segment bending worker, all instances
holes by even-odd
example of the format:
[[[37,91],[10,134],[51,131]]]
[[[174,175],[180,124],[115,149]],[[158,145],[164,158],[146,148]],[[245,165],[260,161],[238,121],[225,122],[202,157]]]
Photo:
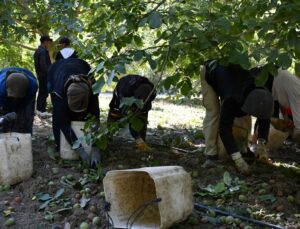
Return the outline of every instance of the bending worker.
[[[142,125],[138,130],[134,128],[130,122],[129,128],[131,135],[135,139],[138,149],[142,151],[150,149],[145,142],[148,120],[148,113],[152,107],[152,102],[156,96],[156,92],[153,84],[150,80],[145,77],[138,75],[127,75],[119,80],[113,93],[113,97],[109,105],[110,109],[108,115],[108,123],[114,122],[126,116],[131,112],[134,112],[134,117],[140,121]],[[132,97],[134,99],[140,100],[144,101],[142,107],[138,107],[136,104],[128,105],[125,104],[125,100]]]
[[[34,117],[35,104],[35,100],[36,94],[38,87],[37,81],[33,73],[28,70],[24,68],[14,67],[9,67],[1,70],[0,73],[0,115],[3,119],[1,120],[2,128],[1,132],[11,132],[28,133],[32,133],[32,129]]]
[[[94,80],[87,76],[88,72],[90,71],[90,67],[88,63],[80,59],[71,58],[73,59],[60,60],[54,63],[51,67],[49,71],[48,85],[53,107],[52,119],[53,118],[52,124],[55,142],[56,146],[56,150],[59,150],[60,144],[60,132],[61,130],[69,144],[72,145],[78,139],[71,126],[71,121],[84,121],[88,114],[95,116],[99,121],[100,114],[98,96],[98,94],[93,94],[92,89],[92,84]],[[97,165],[100,159],[100,154],[98,148],[93,144],[90,156],[81,145],[75,150],[79,153],[80,158],[85,162],[88,162],[93,168]]]
[[[218,146],[221,140],[227,152],[235,163],[237,169],[244,174],[249,174],[249,166],[244,160],[234,139],[232,131],[234,119],[237,117],[242,117],[248,115],[254,116],[258,118],[258,141],[255,154],[258,159],[264,161],[268,160],[267,150],[265,145],[267,140],[270,124],[270,118],[273,112],[273,99],[271,94],[266,88],[257,88],[252,74],[238,65],[230,64],[227,66],[223,66],[216,61],[210,61],[201,67],[201,78],[203,97],[203,103],[206,110],[206,115],[204,119],[203,125],[206,148],[205,152],[207,159],[213,161],[218,159]]]

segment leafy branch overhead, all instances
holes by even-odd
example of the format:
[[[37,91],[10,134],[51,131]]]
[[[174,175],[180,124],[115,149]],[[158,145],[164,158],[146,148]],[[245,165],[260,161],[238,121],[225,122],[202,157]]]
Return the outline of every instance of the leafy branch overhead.
[[[293,65],[298,74],[300,67],[299,63],[300,52],[299,19],[300,1],[285,2],[281,1],[259,0],[252,1],[192,0],[163,0],[158,2],[150,0],[133,1],[117,0],[95,1],[91,0],[79,1],[70,0],[60,1],[56,0],[44,1],[0,1],[0,27],[2,32],[0,46],[0,58],[5,64],[14,65],[30,62],[29,58],[32,54],[23,47],[12,45],[21,42],[29,47],[36,47],[37,34],[48,33],[53,34],[56,40],[60,35],[67,35],[72,38],[73,44],[83,58],[89,60],[95,66],[95,74],[99,80],[94,87],[95,91],[99,92],[106,83],[110,84],[115,76],[131,72],[144,72],[147,76],[152,76],[161,71],[163,61],[169,46],[171,46],[171,54],[167,64],[167,70],[164,77],[166,87],[174,87],[180,93],[184,95],[190,95],[200,89],[193,86],[199,77],[199,65],[209,59],[220,58],[225,64],[231,62],[240,64],[245,68],[249,68],[259,64],[268,64],[268,71],[274,71],[273,64],[287,68]],[[20,50],[14,50],[19,49],[26,51],[27,60]],[[9,58],[15,55],[21,58]]]

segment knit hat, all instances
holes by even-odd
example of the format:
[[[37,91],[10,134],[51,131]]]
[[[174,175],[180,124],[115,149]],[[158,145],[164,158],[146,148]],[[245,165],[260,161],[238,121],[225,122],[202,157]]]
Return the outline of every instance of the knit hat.
[[[78,112],[78,113],[86,111],[88,107],[90,92],[90,88],[86,83],[82,82],[74,82],[70,84],[67,90],[67,97],[69,109],[74,112]]]
[[[12,73],[7,76],[6,83],[7,96],[10,97],[20,99],[18,98],[23,98],[26,96],[28,87],[29,80],[28,79],[24,74],[20,73]]]
[[[59,44],[64,44],[68,46],[69,46],[71,42],[69,38],[67,37],[63,37],[59,40]]]
[[[252,116],[262,119],[270,119],[273,113],[274,107],[274,101],[272,95],[268,90],[260,88],[257,88],[252,91],[249,94],[246,98],[244,103],[241,109]]]
[[[43,35],[42,37],[41,35],[40,42],[42,43],[46,41],[51,41],[52,42],[53,41],[50,37],[49,35]]]

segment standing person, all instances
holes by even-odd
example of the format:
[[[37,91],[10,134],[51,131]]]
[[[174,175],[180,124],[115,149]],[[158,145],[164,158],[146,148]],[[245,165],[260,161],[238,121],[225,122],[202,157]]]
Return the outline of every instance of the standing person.
[[[71,43],[70,39],[66,37],[64,37],[59,40],[59,44],[61,48],[61,49],[57,54],[55,59],[57,62],[57,60],[73,58],[78,58],[77,51],[70,47],[70,43]]]
[[[201,78],[203,97],[203,103],[206,110],[206,115],[203,124],[203,129],[205,138],[206,148],[205,154],[208,160],[216,160],[218,157],[218,139],[220,138],[227,152],[231,157],[235,163],[237,169],[242,173],[246,175],[250,172],[248,164],[244,160],[234,139],[232,131],[234,119],[237,117],[242,117],[248,115],[254,116],[258,118],[258,141],[255,153],[259,160],[265,161],[268,160],[267,150],[265,145],[268,137],[270,121],[273,111],[273,99],[271,94],[266,88],[257,88],[252,74],[238,65],[230,64],[227,66],[223,66],[216,61],[210,61],[201,67]]]
[[[94,80],[86,75],[90,70],[89,64],[81,59],[74,58],[72,59],[67,59],[55,62],[50,68],[48,74],[48,85],[53,107],[52,114],[52,125],[56,147],[57,152],[60,148],[60,132],[61,130],[69,144],[72,145],[78,139],[71,126],[71,121],[85,121],[86,117],[90,114],[94,116],[99,120],[100,116],[100,111],[99,107],[98,94],[93,94],[92,87]],[[81,145],[74,151],[77,151],[82,161],[89,163],[91,167],[96,167],[100,159],[100,153],[96,146],[97,145],[92,145],[92,150],[90,156]]]
[[[152,107],[152,102],[156,96],[156,90],[153,91],[154,86],[152,82],[148,79],[139,75],[127,75],[119,80],[113,93],[113,97],[109,105],[110,109],[108,115],[108,124],[116,121],[127,115],[129,111],[136,112],[136,117],[142,122],[142,126],[140,130],[135,130],[130,123],[129,129],[132,136],[135,140],[139,150],[144,151],[150,149],[145,142],[148,120],[148,113]],[[131,105],[130,107],[124,104],[124,100],[131,97],[137,99],[142,100],[144,103],[142,108],[138,108],[135,104]]]
[[[51,64],[51,62],[48,50],[49,46],[52,42],[52,39],[47,35],[45,35],[40,37],[40,45],[34,54],[34,58],[35,68],[39,84],[39,88],[37,100],[37,114],[41,115],[42,116],[49,115],[46,111],[47,99],[48,95],[47,84],[47,73],[49,68]]]
[[[1,132],[7,132],[32,133],[32,129],[34,117],[35,101],[36,94],[38,86],[37,81],[33,73],[28,70],[24,68],[14,67],[7,67],[0,70],[0,116],[2,116],[1,121]]]

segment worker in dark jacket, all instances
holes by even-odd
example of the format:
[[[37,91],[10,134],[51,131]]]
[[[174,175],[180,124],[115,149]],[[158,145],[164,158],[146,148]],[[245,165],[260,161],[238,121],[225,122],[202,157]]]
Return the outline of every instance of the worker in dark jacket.
[[[57,54],[55,59],[57,62],[57,60],[73,58],[78,58],[78,56],[76,50],[70,47],[70,43],[71,43],[70,39],[66,37],[62,37],[59,41],[59,46],[60,44],[61,49]]]
[[[122,78],[118,81],[117,85],[113,93],[113,97],[109,105],[110,108],[108,116],[108,123],[117,121],[123,117],[128,115],[129,112],[133,112],[135,117],[142,122],[142,126],[139,130],[135,129],[130,122],[129,128],[131,135],[135,139],[138,149],[142,151],[150,149],[145,142],[147,128],[148,118],[148,113],[152,107],[152,102],[156,96],[156,92],[153,84],[148,78],[137,75],[127,75]],[[143,101],[142,107],[138,107],[135,103],[130,106],[125,104],[125,99],[131,98]]]
[[[250,115],[258,118],[258,142],[255,153],[258,159],[266,160],[267,152],[265,145],[267,140],[270,124],[270,118],[273,112],[273,99],[271,94],[266,88],[256,88],[254,76],[249,72],[238,65],[230,64],[227,66],[222,66],[216,61],[210,61],[201,67],[201,75],[203,98],[203,102],[206,109],[206,115],[203,123],[204,133],[206,144],[206,154],[209,160],[217,159],[218,155],[218,137],[219,135],[226,150],[231,156],[234,161],[236,166],[239,171],[245,174],[249,174],[249,167],[242,157],[239,149],[233,137],[232,130],[233,124],[235,117],[242,117],[246,115]]]
[[[35,51],[34,55],[34,59],[35,69],[37,76],[39,84],[39,90],[37,100],[37,113],[40,114],[46,114],[46,105],[47,105],[46,101],[48,96],[47,83],[47,71],[48,71],[51,64],[51,62],[48,50],[50,43],[51,45],[52,39],[47,35],[43,35],[45,36],[41,36],[40,41],[41,43],[37,50]]]
[[[28,133],[32,133],[32,129],[34,117],[35,102],[35,98],[38,86],[37,81],[33,73],[26,69],[17,67],[10,67],[0,70],[0,116],[4,116],[4,120],[1,120],[2,124],[2,132],[11,132]]]
[[[78,139],[71,127],[71,121],[84,121],[88,114],[95,116],[99,120],[100,113],[99,106],[98,95],[92,93],[92,87],[93,79],[87,76],[87,75],[90,70],[89,64],[80,59],[67,59],[65,60],[60,60],[54,63],[49,70],[48,75],[48,85],[53,107],[52,116],[52,122],[54,137],[57,149],[59,151],[60,143],[60,132],[61,130],[69,144],[72,145]],[[92,146],[92,150],[90,156],[88,154],[81,145],[76,150],[82,160],[89,163],[93,168],[97,165],[100,159],[100,155],[99,151],[95,145]]]

